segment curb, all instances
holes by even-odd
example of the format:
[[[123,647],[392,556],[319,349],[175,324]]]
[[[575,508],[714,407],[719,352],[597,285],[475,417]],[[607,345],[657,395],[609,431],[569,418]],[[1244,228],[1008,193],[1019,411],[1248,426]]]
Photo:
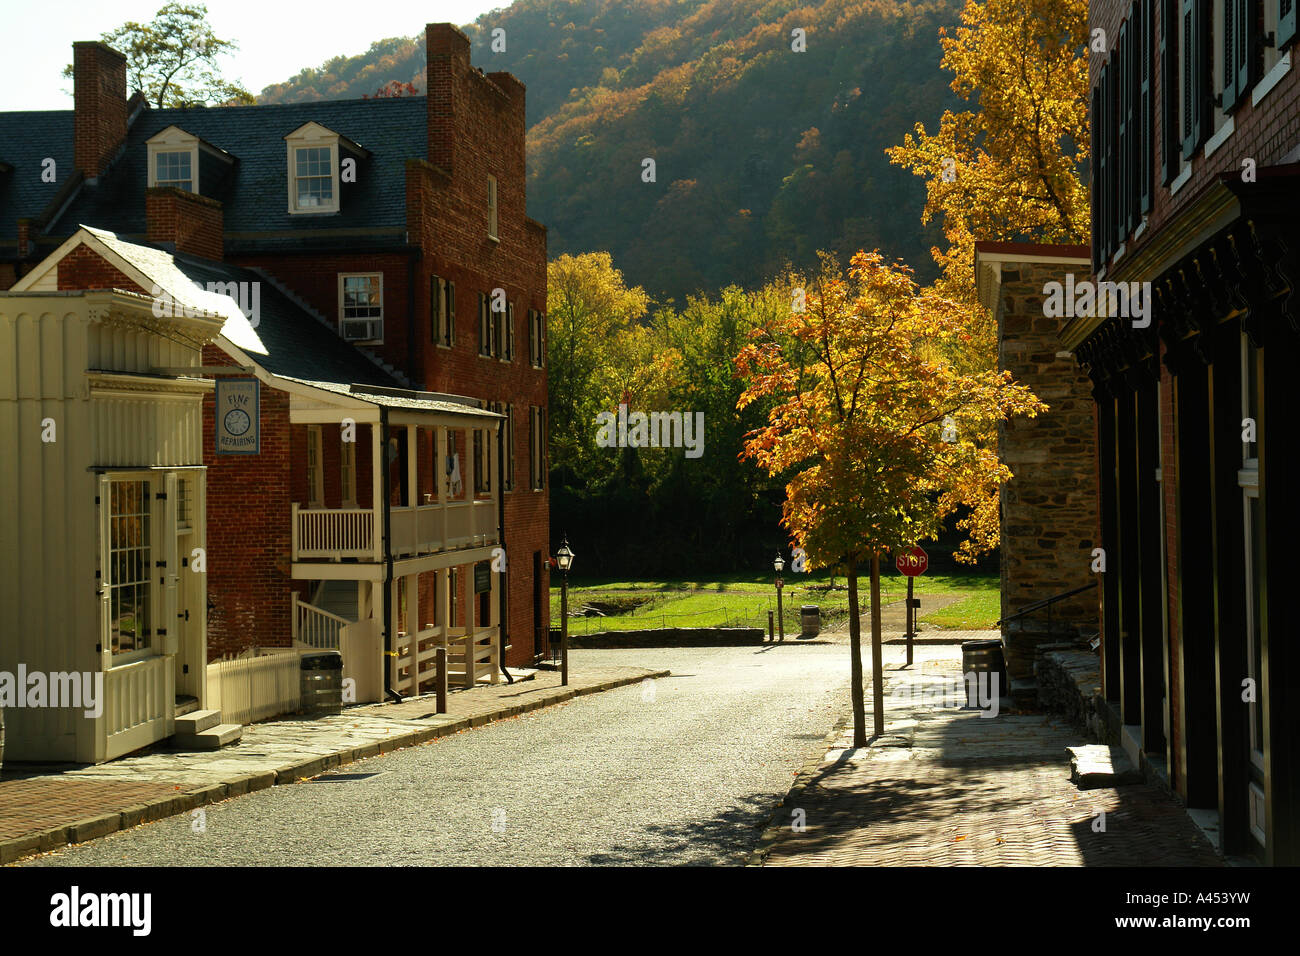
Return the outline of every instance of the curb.
[[[185,813],[209,804],[313,777],[341,765],[389,753],[538,709],[650,679],[671,676],[671,670],[663,669],[632,677],[616,678],[586,687],[561,689],[554,696],[467,717],[435,727],[424,727],[383,740],[286,765],[277,769],[244,776],[161,799],[0,842],[0,865],[12,863],[31,855],[95,839],[142,824]]]
[[[761,837],[745,866],[758,867],[762,865],[785,826],[776,820],[781,809],[792,805],[807,787],[813,775],[824,760],[827,754],[842,734],[850,719],[850,715],[843,715],[835,723],[831,731],[809,753],[787,793],[774,807]]]

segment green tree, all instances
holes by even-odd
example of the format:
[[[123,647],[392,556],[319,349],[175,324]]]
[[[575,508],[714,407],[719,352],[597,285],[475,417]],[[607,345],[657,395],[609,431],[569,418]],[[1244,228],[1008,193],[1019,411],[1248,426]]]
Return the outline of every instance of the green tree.
[[[596,413],[609,405],[608,372],[636,364],[621,361],[615,347],[625,342],[619,335],[630,331],[644,316],[649,306],[649,298],[640,287],[629,288],[607,252],[595,252],[576,256],[564,255],[548,263],[548,337],[547,348],[550,444],[551,460],[580,470],[594,456],[594,421]]]
[[[142,92],[153,108],[180,108],[204,105],[251,105],[254,101],[253,95],[239,84],[223,78],[216,59],[237,49],[237,42],[218,38],[206,20],[206,5],[171,2],[161,8],[152,21],[145,23],[130,21],[112,31],[102,34],[103,42],[127,56],[128,82],[132,90]],[[65,77],[73,77],[73,66],[68,64],[63,73]]]

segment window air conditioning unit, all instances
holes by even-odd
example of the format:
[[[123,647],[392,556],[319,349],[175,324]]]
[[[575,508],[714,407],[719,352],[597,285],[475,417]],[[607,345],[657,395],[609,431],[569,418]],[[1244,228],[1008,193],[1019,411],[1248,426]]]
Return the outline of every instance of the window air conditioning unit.
[[[371,320],[360,321],[356,320],[345,320],[342,324],[342,330],[343,338],[348,341],[367,341],[379,339],[378,322]]]

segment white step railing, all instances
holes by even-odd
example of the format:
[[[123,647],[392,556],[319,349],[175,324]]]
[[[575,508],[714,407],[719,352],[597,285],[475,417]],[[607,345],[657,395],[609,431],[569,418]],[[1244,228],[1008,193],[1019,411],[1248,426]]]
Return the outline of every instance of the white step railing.
[[[319,649],[340,649],[340,631],[352,622],[343,617],[303,601],[294,592],[293,597],[292,630],[294,641]]]

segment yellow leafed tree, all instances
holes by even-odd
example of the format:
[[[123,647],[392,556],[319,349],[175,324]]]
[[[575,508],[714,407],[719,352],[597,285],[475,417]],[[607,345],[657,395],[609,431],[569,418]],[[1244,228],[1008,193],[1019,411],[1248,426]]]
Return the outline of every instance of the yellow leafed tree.
[[[967,307],[971,325],[985,348],[985,361],[991,359],[991,326],[976,301],[973,265],[975,240],[1087,243],[1090,231],[1088,186],[1079,176],[1088,154],[1088,8],[1086,0],[966,0],[960,27],[949,37],[941,29],[942,66],[955,75],[950,87],[973,107],[961,112],[946,111],[932,134],[919,122],[901,145],[886,150],[891,161],[926,179],[927,197],[922,222],[939,219],[948,247],[931,251],[942,272],[935,290]]]
[[[813,567],[843,567],[848,577],[855,746],[866,746],[861,668],[857,568],[866,559],[871,567],[875,735],[883,734],[878,568],[883,553],[936,537],[946,516],[965,508],[958,526],[968,534],[956,556],[969,562],[998,539],[998,488],[1011,474],[980,437],[1014,415],[1034,416],[1046,408],[1028,389],[993,369],[964,369],[948,357],[967,335],[961,305],[917,287],[907,267],[887,264],[879,253],[859,253],[845,274],[830,257],[791,310],[750,333],[751,341],[737,357],[737,372],[746,384],[739,407],[761,400],[772,402],[767,425],[748,433],[742,454],[774,477],[788,477],[782,522]]]

